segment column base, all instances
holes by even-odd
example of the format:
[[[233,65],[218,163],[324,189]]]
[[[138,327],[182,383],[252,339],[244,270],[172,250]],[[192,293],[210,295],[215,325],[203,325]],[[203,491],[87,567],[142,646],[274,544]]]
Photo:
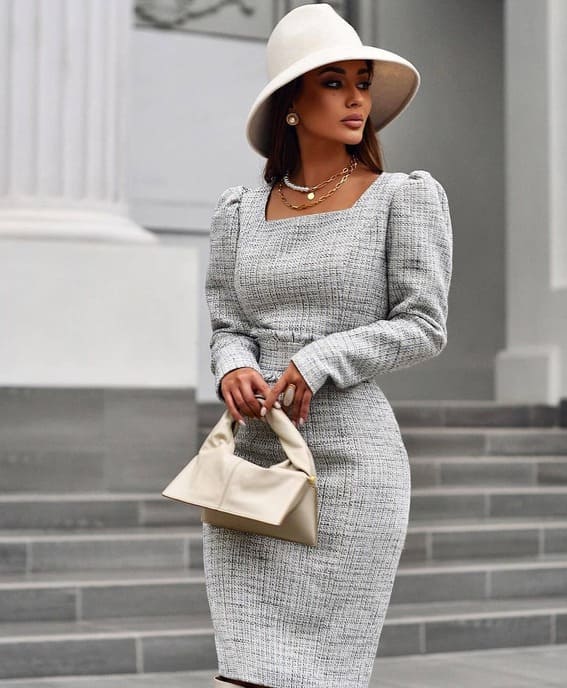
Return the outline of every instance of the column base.
[[[558,404],[561,397],[561,354],[559,346],[549,345],[525,345],[527,346],[509,348],[498,353],[495,363],[495,400],[499,402],[521,402]]]
[[[0,209],[0,238],[21,239],[66,240],[94,242],[95,241],[115,243],[159,243],[159,239],[151,232],[138,225],[126,216],[116,213],[58,208],[11,208]]]

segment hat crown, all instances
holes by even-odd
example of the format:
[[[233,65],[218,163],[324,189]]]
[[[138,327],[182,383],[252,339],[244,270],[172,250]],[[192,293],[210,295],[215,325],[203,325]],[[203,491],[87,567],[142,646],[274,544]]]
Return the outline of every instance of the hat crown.
[[[335,49],[339,46],[357,48],[362,45],[362,41],[354,28],[345,20],[327,3],[320,3],[309,5],[302,5],[287,13],[275,26],[267,42],[267,69],[269,79],[273,79],[281,72],[300,60],[312,53],[329,49]]]

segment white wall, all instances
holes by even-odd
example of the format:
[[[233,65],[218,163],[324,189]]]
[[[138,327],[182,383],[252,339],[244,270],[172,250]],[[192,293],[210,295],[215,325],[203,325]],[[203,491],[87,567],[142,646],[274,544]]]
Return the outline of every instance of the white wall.
[[[3,386],[48,387],[87,387],[188,388],[198,386],[197,372],[196,291],[198,287],[197,261],[192,249],[181,250],[159,244],[138,244],[77,241],[3,239],[0,243],[0,262],[2,269],[0,304],[5,335],[0,338],[0,377]]]

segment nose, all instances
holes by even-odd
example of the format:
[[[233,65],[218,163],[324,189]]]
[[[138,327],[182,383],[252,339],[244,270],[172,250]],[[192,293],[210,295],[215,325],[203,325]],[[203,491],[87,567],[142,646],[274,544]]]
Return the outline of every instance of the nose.
[[[360,90],[359,90],[355,84],[351,89],[348,95],[348,101],[351,106],[357,104],[361,105],[363,102],[363,96]]]

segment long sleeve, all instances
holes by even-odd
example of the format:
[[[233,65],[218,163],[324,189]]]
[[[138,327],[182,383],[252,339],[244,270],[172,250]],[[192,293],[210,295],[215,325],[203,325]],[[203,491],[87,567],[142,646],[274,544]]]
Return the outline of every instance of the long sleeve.
[[[239,207],[244,189],[243,185],[226,189],[218,199],[211,221],[209,259],[205,285],[205,294],[209,312],[212,331],[210,340],[211,370],[215,379],[215,388],[217,399],[224,401],[221,391],[221,381],[223,376],[231,370],[242,367],[252,367],[262,374],[259,364],[259,347],[257,342],[250,334],[250,325],[238,301],[234,287],[234,273],[236,252],[239,229]]]
[[[413,170],[395,191],[391,202],[386,238],[387,282],[389,309],[387,318],[351,329],[335,332],[311,342],[291,357],[313,393],[317,392],[329,376],[337,387],[343,389],[370,379],[379,374],[409,367],[438,355],[447,344],[447,331],[448,297],[452,271],[452,228],[449,206],[444,187],[426,170]]]

